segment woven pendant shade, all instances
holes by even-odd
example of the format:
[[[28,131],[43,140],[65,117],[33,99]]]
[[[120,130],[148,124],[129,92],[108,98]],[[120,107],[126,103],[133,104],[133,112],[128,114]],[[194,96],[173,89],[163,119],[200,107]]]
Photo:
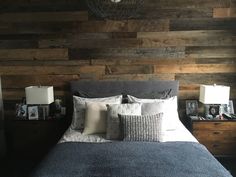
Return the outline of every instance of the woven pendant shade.
[[[96,17],[104,19],[112,19],[116,20],[123,19],[132,19],[139,18],[140,16],[140,8],[142,8],[144,1],[145,0],[86,0],[88,6],[90,10]]]

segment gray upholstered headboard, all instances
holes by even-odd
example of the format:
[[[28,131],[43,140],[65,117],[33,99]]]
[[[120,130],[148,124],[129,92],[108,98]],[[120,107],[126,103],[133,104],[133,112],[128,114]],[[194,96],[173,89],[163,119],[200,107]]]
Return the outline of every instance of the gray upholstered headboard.
[[[172,96],[177,96],[178,94],[179,86],[179,82],[177,81],[71,81],[70,84],[71,94],[83,97],[94,98],[105,97],[123,94],[124,95],[132,95],[139,98],[164,98]],[[68,100],[68,108],[67,106],[68,112],[67,111],[68,117],[72,117],[73,109],[73,105],[72,100]],[[128,100],[124,99],[123,101],[124,103]]]
[[[76,94],[83,97],[91,97],[89,98],[98,97],[104,97],[117,95],[121,94],[125,95],[129,94],[140,98],[160,98],[170,96],[176,96],[178,95],[179,83],[178,81],[72,81],[70,84],[71,88],[71,92],[72,94]]]

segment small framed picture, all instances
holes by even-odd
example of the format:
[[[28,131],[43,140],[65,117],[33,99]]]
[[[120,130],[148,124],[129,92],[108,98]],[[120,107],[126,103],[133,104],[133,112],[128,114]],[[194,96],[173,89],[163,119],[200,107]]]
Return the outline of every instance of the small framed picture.
[[[220,114],[226,113],[229,114],[234,114],[234,107],[232,99],[231,101],[230,99],[229,104],[224,104],[220,105]]]
[[[196,100],[186,100],[186,114],[189,115],[194,116],[198,115],[198,101]]]
[[[228,113],[230,114],[234,114],[234,109],[233,100],[230,100],[228,106]]]
[[[16,117],[20,119],[26,119],[27,117],[27,105],[25,104],[19,103],[21,104],[16,104]]]
[[[38,110],[38,106],[28,106],[28,116],[29,120],[38,120],[39,116]]]

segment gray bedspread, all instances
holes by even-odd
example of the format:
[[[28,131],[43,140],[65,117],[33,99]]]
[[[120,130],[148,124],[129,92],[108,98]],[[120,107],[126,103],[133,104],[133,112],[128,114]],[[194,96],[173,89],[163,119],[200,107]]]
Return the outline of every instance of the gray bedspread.
[[[186,142],[168,142],[164,143],[148,142],[114,142],[112,143],[103,143],[99,144],[87,143],[64,143],[56,145],[55,147],[36,169],[32,176],[35,177],[231,177],[230,173],[207,151],[205,147],[198,143]]]

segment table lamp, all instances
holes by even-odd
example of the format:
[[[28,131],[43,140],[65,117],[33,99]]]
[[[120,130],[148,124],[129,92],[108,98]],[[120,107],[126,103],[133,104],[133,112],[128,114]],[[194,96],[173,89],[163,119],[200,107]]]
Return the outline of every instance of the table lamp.
[[[200,85],[200,92],[199,101],[204,104],[205,104],[205,112],[206,118],[214,118],[220,115],[220,105],[229,103],[230,87],[226,86],[217,85],[213,84],[215,85]]]
[[[42,118],[45,119],[49,114],[49,104],[53,103],[54,101],[54,96],[53,87],[51,86],[30,86],[25,88],[26,98],[26,104],[29,105],[38,105],[39,111],[43,112],[42,113]]]

